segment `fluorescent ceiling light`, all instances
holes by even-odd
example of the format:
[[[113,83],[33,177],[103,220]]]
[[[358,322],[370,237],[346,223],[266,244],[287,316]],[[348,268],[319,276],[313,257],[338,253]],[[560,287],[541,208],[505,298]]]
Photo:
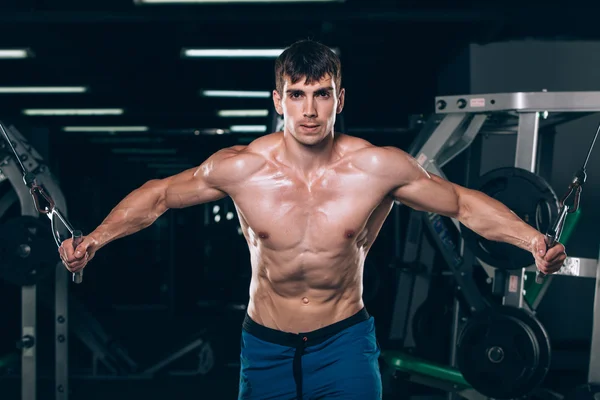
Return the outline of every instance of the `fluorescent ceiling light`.
[[[258,58],[262,57],[275,58],[279,56],[285,49],[183,49],[182,52],[185,57],[223,58]],[[339,55],[339,49],[335,48],[331,48],[333,52]]]
[[[177,149],[167,148],[112,148],[110,152],[114,154],[129,155],[173,155],[177,154]]]
[[[245,91],[223,90],[204,90],[201,94],[205,97],[230,97],[253,98],[269,98],[272,94],[268,91]]]
[[[134,0],[134,4],[174,4],[178,3],[185,4],[217,4],[240,3],[282,3],[317,2],[321,3],[334,2],[343,2],[346,0]]]
[[[22,111],[25,115],[36,116],[66,116],[97,115],[119,115],[123,114],[124,110],[122,109],[27,109]]]
[[[30,56],[30,52],[26,49],[0,49],[0,59],[19,59],[26,58]]]
[[[62,130],[66,132],[145,132],[149,130],[149,128],[145,126],[65,126]]]
[[[230,127],[230,131],[233,132],[266,132],[268,126],[264,125],[234,125]]]
[[[229,58],[252,57],[266,57],[277,58],[285,49],[183,49],[183,54],[187,57],[216,57],[214,58],[223,57]]]
[[[268,116],[268,110],[263,110],[257,109],[259,110],[222,110],[218,111],[218,116],[221,117],[264,117]]]
[[[70,87],[35,87],[0,87],[0,93],[63,93],[83,93],[87,91],[87,87],[76,87],[78,86]]]

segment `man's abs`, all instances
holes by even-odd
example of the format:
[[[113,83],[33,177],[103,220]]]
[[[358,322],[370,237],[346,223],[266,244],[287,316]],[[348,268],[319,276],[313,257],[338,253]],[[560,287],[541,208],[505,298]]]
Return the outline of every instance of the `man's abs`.
[[[307,332],[329,325],[355,313],[362,308],[362,267],[363,259],[361,250],[349,244],[344,251],[300,252],[292,251],[284,252],[262,248],[261,251],[252,250],[252,280],[250,286],[250,303],[248,307],[248,314],[255,322],[270,328],[292,333]]]
[[[294,289],[292,295],[284,295],[285,290],[270,282],[265,278],[255,276],[251,284],[250,301],[248,308],[248,314],[255,322],[270,328],[292,333],[309,332],[327,326],[351,316],[364,307],[362,299],[362,282],[352,282],[337,289],[331,288],[311,288],[303,283],[298,283]],[[279,286],[292,286],[292,283],[288,282]]]

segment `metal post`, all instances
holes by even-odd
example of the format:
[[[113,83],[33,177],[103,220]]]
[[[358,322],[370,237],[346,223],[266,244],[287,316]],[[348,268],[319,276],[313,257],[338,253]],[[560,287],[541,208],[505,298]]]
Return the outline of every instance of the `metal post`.
[[[552,126],[543,130],[543,134],[539,136],[539,142],[537,156],[537,163],[536,170],[538,175],[547,180],[550,181],[552,176],[554,147],[556,134],[556,127]]]
[[[535,172],[537,161],[537,154],[539,127],[539,112],[527,112],[519,114],[515,162],[515,167],[525,169],[531,172]],[[523,291],[525,275],[525,269],[508,271],[507,284],[503,304],[513,306],[519,308],[523,308]]]
[[[37,365],[36,361],[37,333],[36,325],[37,321],[37,314],[36,310],[37,302],[37,288],[34,284],[33,286],[23,286],[21,289],[21,320],[22,334],[21,343],[22,347],[21,356],[21,400],[36,400]],[[19,199],[21,211],[21,215],[34,216],[38,216],[38,213],[34,206],[32,198],[27,187],[22,182],[22,174],[15,161],[11,159],[8,163],[2,166],[2,171],[9,180],[13,188]],[[20,150],[22,148],[15,146]]]
[[[415,279],[415,272],[396,266],[396,273],[397,279],[395,299],[389,335],[389,340],[405,340],[408,334],[409,318],[409,313],[412,302],[412,297]],[[408,225],[406,236],[404,243],[401,243],[400,232],[400,206],[394,206],[393,214],[394,218],[394,230],[395,244],[394,253],[396,260],[402,259],[402,264],[415,265],[419,262],[419,253],[420,243],[422,239],[422,218],[417,211],[413,211],[409,212]],[[401,245],[405,250],[401,258]]]
[[[456,367],[457,363],[456,361],[458,336],[459,336],[461,323],[461,306],[459,300],[455,296],[453,303],[453,311],[451,328],[450,351],[450,366]],[[447,400],[457,400],[461,398],[456,392],[450,391],[446,395]]]
[[[438,156],[444,149],[451,138],[461,134],[462,132],[462,127],[467,119],[467,114],[449,114],[444,117],[427,141],[423,145],[419,151],[417,156],[415,157],[419,164],[425,168],[428,163],[436,161]]]
[[[56,400],[68,400],[68,341],[69,343],[68,328],[69,319],[68,310],[68,291],[69,273],[60,261],[56,266],[55,277],[55,386]]]
[[[36,322],[36,285],[32,286],[26,286],[22,287],[22,339],[24,346],[22,350],[22,366],[21,370],[22,396],[21,400],[36,400],[37,363],[36,362],[37,335]]]
[[[600,384],[600,255],[599,253],[596,272],[595,293],[593,311],[592,320],[593,318],[592,329],[591,349],[588,376],[588,383],[597,385]]]
[[[515,167],[525,169],[531,172],[535,172],[537,160],[537,154],[539,127],[539,112],[529,112],[527,113],[520,113],[519,118],[516,149],[515,163]]]

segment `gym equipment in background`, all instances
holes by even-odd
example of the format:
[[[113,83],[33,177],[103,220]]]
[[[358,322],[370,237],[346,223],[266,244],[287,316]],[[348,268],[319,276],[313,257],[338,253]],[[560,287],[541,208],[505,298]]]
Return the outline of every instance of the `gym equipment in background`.
[[[423,223],[431,234],[454,276],[465,307],[456,300],[452,332],[456,347],[450,356],[450,365],[446,370],[435,367],[436,375],[427,372],[427,360],[409,363],[420,367],[412,371],[406,367],[406,354],[401,351],[382,351],[386,364],[420,379],[435,377],[437,382],[453,382],[455,390],[464,381],[478,393],[462,393],[463,397],[471,398],[482,395],[499,399],[518,397],[538,390],[549,368],[551,350],[544,328],[532,313],[550,284],[552,276],[525,295],[523,289],[533,283],[536,269],[530,255],[515,250],[508,253],[502,245],[489,243],[468,231],[458,221],[430,213],[423,213]],[[548,184],[536,174],[540,126],[555,125],[600,109],[600,92],[540,92],[536,93],[508,93],[476,95],[442,96],[436,98],[436,113],[430,117],[415,140],[411,152],[424,169],[445,178],[441,168],[470,146],[480,132],[500,131],[518,134],[514,166],[493,171],[480,178],[479,186],[493,197],[498,196],[525,221],[544,233],[558,214],[558,199]],[[589,384],[577,393],[588,394],[600,380],[600,356],[600,332],[600,286],[596,285],[592,341],[589,371]],[[473,279],[470,269],[476,259],[493,281],[492,292],[502,298],[500,309],[486,304]],[[569,257],[558,274],[597,279],[598,260]],[[561,242],[566,242],[578,217],[575,213],[567,221]],[[510,337],[521,344],[525,357],[515,357]],[[508,336],[490,334],[501,320]]]
[[[90,373],[76,376],[77,378],[106,379],[151,379],[159,374],[182,375],[206,375],[215,367],[215,352],[206,329],[200,329],[181,342],[173,343],[158,359],[144,365],[133,360],[127,351],[77,299],[71,297],[68,290],[69,273],[60,261],[52,229],[60,229],[60,225],[53,226],[42,220],[27,186],[23,184],[23,174],[6,140],[0,140],[0,279],[21,288],[22,304],[21,315],[22,335],[17,341],[15,350],[0,358],[0,369],[10,370],[20,362],[21,390],[21,400],[35,400],[37,396],[38,366],[38,305],[54,313],[54,331],[40,334],[54,336],[54,400],[67,400],[69,392],[69,376],[73,377],[73,371],[69,371],[69,344],[72,337],[77,337],[90,352]],[[66,213],[65,200],[56,179],[45,164],[43,158],[14,126],[10,126],[6,131],[26,171],[36,176],[36,181],[62,211]],[[44,393],[44,399],[52,399],[50,394]],[[68,227],[62,227],[66,236]]]
[[[37,321],[36,305],[38,296],[37,285],[41,279],[54,276],[55,282],[54,306],[55,310],[55,353],[56,365],[55,374],[57,399],[64,399],[68,390],[67,368],[68,352],[68,301],[67,280],[68,272],[61,263],[49,228],[39,220],[39,213],[27,186],[23,184],[23,173],[19,164],[15,159],[10,145],[4,139],[0,141],[0,168],[2,181],[8,180],[12,190],[4,193],[0,200],[1,215],[15,218],[8,221],[3,221],[2,234],[9,237],[8,241],[2,243],[2,266],[0,271],[5,280],[21,286],[22,309],[21,313],[22,335],[18,345],[21,349],[21,376],[22,400],[36,400],[37,359],[36,361]],[[11,126],[7,130],[13,146],[26,172],[35,174],[39,185],[43,186],[52,196],[57,206],[66,213],[65,200],[56,182],[40,155],[17,129]],[[18,215],[9,215],[16,208],[20,209]],[[14,236],[9,229],[15,229]]]

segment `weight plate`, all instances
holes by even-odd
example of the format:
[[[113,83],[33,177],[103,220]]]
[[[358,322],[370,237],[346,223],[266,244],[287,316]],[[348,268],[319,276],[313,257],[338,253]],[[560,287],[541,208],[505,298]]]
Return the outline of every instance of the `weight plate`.
[[[29,216],[20,216],[10,220],[0,226],[0,278],[12,284],[20,286],[29,286],[38,283],[54,273],[59,257],[57,248],[52,235],[49,222],[45,224],[37,218]]]
[[[523,169],[511,167],[507,167],[491,171],[479,178],[479,183],[475,185],[476,189],[499,201],[505,205],[524,221],[542,233],[546,232],[552,222],[556,219],[559,209],[559,200],[551,187],[542,177]],[[533,256],[530,252],[509,244],[488,240],[461,224],[461,234],[466,244],[476,257],[493,267],[503,269],[519,269],[527,267],[535,263]]]
[[[497,399],[512,399],[527,395],[543,381],[549,369],[551,348],[548,336],[543,326],[532,314],[522,309],[506,306],[495,306],[487,309],[473,316],[466,324],[459,337],[457,347],[457,364],[466,381],[483,395]]]

